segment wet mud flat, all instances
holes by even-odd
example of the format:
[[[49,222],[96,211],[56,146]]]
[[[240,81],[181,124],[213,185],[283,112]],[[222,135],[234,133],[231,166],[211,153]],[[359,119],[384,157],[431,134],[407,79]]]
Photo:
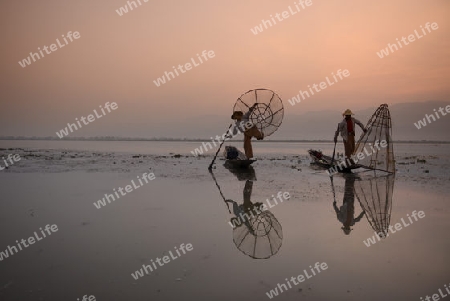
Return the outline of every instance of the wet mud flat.
[[[362,175],[351,178],[341,175],[330,178],[323,170],[312,168],[306,155],[266,155],[253,164],[253,171],[239,172],[225,167],[223,161],[218,160],[212,175],[206,170],[213,156],[198,157],[174,154],[164,156],[126,153],[55,150],[6,149],[0,154],[17,153],[23,159],[0,173],[2,196],[0,208],[2,252],[48,225],[57,225],[59,231],[1,260],[0,297],[6,300],[36,300],[81,299],[83,295],[94,295],[96,299],[135,300],[159,299],[168,300],[213,298],[219,300],[239,299],[258,300],[270,299],[266,293],[286,283],[285,279],[302,275],[317,263],[326,263],[328,268],[279,294],[278,299],[291,300],[306,297],[310,300],[379,300],[386,297],[399,300],[420,298],[435,292],[448,282],[449,269],[446,263],[450,247],[448,236],[450,209],[448,202],[448,160],[444,158],[407,158],[397,158],[398,173],[393,184],[390,203],[377,195],[390,189],[388,181],[381,180],[373,185]],[[224,200],[232,200],[239,206],[270,201],[280,192],[289,192],[290,198],[267,209],[271,213],[257,219],[263,226],[252,233],[245,224],[235,230],[229,223],[235,216],[231,203],[227,204]],[[383,215],[377,222],[384,227],[408,220],[414,210],[425,212],[425,217],[368,247],[364,242],[374,235],[377,215],[369,213],[375,209]],[[93,203],[142,174],[151,171],[156,175],[154,180],[99,209]],[[183,243],[192,245],[193,250],[137,279],[131,275],[155,259],[167,256]],[[365,211],[361,219],[352,225],[347,235],[338,212],[351,208],[355,218]],[[271,236],[272,242],[262,239],[268,230],[266,220],[275,225],[275,219],[281,228],[281,235]],[[248,240],[240,240],[243,236],[255,239],[259,253],[250,253]],[[373,201],[385,201],[384,212],[378,207],[369,207]],[[349,206],[349,188],[353,186],[353,205]]]

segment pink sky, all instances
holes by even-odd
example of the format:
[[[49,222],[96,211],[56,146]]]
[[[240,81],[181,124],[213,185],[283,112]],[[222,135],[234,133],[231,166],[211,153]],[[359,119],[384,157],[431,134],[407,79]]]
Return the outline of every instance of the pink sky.
[[[275,90],[284,101],[286,115],[294,115],[313,110],[343,110],[348,107],[354,110],[377,106],[381,103],[421,102],[431,100],[448,101],[450,93],[449,22],[450,2],[445,0],[435,1],[315,1],[307,8],[257,35],[249,30],[260,24],[261,20],[294,6],[294,1],[249,0],[245,1],[218,1],[195,0],[191,1],[150,1],[122,16],[115,11],[127,2],[122,0],[74,1],[53,0],[35,1],[25,0],[1,3],[1,27],[2,45],[0,89],[1,112],[0,135],[25,135],[54,136],[56,131],[108,101],[118,103],[119,109],[96,125],[114,129],[124,124],[166,121],[212,114],[229,116],[237,96],[250,89],[263,87]],[[319,83],[339,69],[349,69],[350,76],[297,105],[292,107],[287,100],[314,83]],[[152,81],[171,70],[172,66],[188,62],[203,50],[214,50],[215,57],[158,88]],[[48,46],[68,31],[79,31],[80,38],[24,68],[17,63],[39,47]],[[375,54],[397,38],[411,34],[429,22],[437,22],[438,29],[382,59]]]

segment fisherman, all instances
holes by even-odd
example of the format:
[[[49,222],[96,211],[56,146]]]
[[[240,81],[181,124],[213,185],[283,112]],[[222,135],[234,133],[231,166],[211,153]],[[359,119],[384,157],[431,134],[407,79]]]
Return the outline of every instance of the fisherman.
[[[355,178],[353,175],[345,176],[345,184],[344,193],[343,204],[339,209],[337,206],[335,201],[333,202],[333,206],[337,215],[337,219],[341,222],[343,226],[341,228],[346,235],[349,235],[352,229],[350,227],[354,225],[361,220],[365,213],[365,211],[361,212],[358,217],[354,217],[355,210],[354,207],[354,199],[355,201],[354,188]]]
[[[350,109],[347,109],[343,114],[344,118],[338,125],[338,129],[336,130],[334,138],[334,142],[337,143],[337,139],[339,131],[343,139],[343,145],[344,143],[346,161],[349,160],[352,164],[354,163],[351,157],[355,150],[355,124],[358,124],[365,133],[368,131],[365,129],[363,124],[358,120],[351,116],[354,115]]]
[[[253,152],[252,148],[251,139],[253,137],[257,138],[257,140],[261,140],[264,138],[264,134],[259,131],[255,125],[253,125],[249,119],[250,114],[255,110],[256,103],[252,106],[249,110],[245,115],[242,111],[235,111],[231,117],[231,119],[236,120],[235,126],[233,130],[233,136],[237,135],[238,131],[243,132],[244,134],[244,149],[246,157],[249,159],[253,158]]]

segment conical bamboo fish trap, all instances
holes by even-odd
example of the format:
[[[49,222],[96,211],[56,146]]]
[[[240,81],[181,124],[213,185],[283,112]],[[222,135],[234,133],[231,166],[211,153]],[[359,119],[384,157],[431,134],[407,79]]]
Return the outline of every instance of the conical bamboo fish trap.
[[[267,137],[273,134],[281,125],[284,114],[284,107],[281,99],[274,91],[267,89],[257,89],[248,91],[240,96],[237,100],[232,111],[241,111],[245,114],[253,106],[255,107],[249,117],[249,119],[264,136]]]
[[[366,126],[367,132],[363,134],[357,143],[355,151],[353,155],[358,161],[358,163],[361,167],[373,170],[386,172],[394,174],[395,172],[395,162],[393,149],[392,132],[392,125],[390,113],[387,104],[382,104],[371,117]]]

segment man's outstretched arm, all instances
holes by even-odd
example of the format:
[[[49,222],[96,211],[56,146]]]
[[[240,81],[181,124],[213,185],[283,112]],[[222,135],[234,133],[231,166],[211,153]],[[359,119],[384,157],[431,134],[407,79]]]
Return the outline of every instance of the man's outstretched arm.
[[[366,130],[364,126],[358,119],[354,119],[354,122],[361,127],[361,129],[365,132],[367,132],[367,128]]]

